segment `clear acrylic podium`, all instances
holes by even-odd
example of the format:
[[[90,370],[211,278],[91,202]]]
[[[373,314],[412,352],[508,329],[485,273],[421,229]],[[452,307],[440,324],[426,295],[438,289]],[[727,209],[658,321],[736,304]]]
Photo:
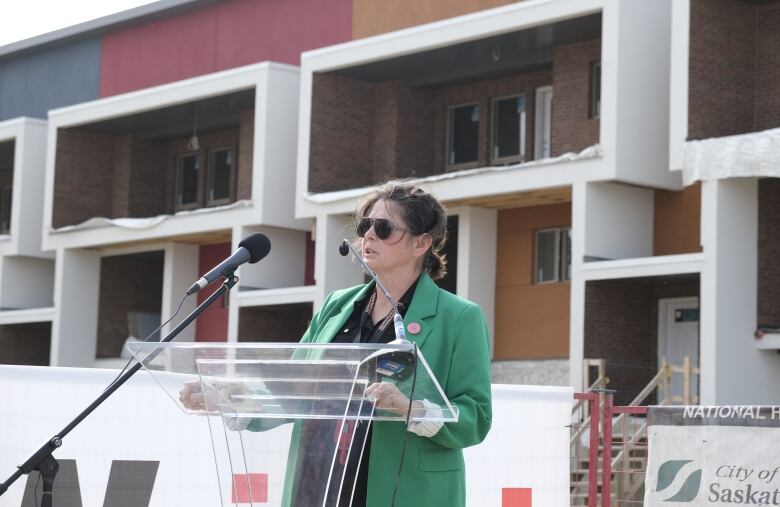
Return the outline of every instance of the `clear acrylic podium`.
[[[367,431],[373,421],[391,421],[395,424],[405,424],[406,417],[378,406],[365,392],[367,386],[381,382],[393,383],[406,398],[423,402],[412,404],[409,422],[428,420],[444,422],[457,422],[458,412],[447,399],[425,360],[412,344],[171,343],[141,342],[126,345],[131,352],[183,412],[207,417],[222,505],[279,505],[294,507],[338,507],[351,505],[357,469],[365,449]],[[188,382],[190,387],[202,391],[205,401],[205,410],[189,410],[180,401],[180,392]],[[399,440],[399,456],[403,445]]]

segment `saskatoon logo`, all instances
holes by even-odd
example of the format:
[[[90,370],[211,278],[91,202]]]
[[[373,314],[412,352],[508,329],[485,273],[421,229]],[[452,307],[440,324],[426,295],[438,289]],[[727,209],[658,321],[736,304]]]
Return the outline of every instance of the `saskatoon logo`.
[[[696,469],[685,480],[679,491],[664,500],[666,502],[690,502],[694,500],[698,494],[701,485],[702,469]],[[683,467],[687,464],[692,462],[692,460],[670,460],[661,464],[658,470],[657,479],[656,492],[660,492],[666,490],[675,480]]]

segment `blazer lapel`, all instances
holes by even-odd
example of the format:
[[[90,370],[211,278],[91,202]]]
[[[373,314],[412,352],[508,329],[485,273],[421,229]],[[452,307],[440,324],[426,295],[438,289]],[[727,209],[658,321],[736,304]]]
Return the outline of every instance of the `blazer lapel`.
[[[339,312],[330,317],[321,327],[317,334],[316,343],[330,343],[333,338],[346,322],[354,309],[354,303],[366,295],[369,291],[373,289],[373,282],[366,285],[343,303]]]
[[[415,343],[420,347],[432,331],[433,318],[436,314],[437,304],[439,289],[427,273],[423,272],[420,277],[409,308],[405,316],[404,321],[406,328],[406,335],[407,339]],[[410,332],[409,328],[411,324],[417,324],[419,327],[419,332],[415,333]]]

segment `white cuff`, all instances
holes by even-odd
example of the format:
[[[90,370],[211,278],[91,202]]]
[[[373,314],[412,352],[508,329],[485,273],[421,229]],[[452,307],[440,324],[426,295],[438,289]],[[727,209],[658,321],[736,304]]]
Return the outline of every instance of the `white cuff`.
[[[427,420],[417,421],[410,421],[407,429],[419,436],[426,437],[432,437],[439,431],[443,424],[440,419],[443,417],[443,413],[440,407],[427,400],[422,400],[423,407],[426,411],[422,419],[427,419],[431,418],[440,420],[436,421]]]
[[[230,431],[241,431],[245,430],[249,425],[252,419],[246,418],[241,418],[225,415],[224,414],[223,419],[225,427]]]

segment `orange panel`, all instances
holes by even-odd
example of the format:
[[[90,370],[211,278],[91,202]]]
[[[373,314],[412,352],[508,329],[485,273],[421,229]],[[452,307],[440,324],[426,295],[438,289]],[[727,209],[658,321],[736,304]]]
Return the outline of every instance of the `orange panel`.
[[[666,255],[701,252],[700,233],[701,186],[698,182],[680,191],[667,191],[659,190],[655,191],[654,210],[654,255]]]
[[[537,285],[533,284],[533,269],[534,255],[533,234],[536,229],[571,225],[571,207],[570,203],[499,210],[498,215],[496,296],[495,317],[495,359],[560,358],[569,357],[570,283],[558,283]]]
[[[500,287],[520,285],[528,285],[532,284],[533,258],[533,235],[532,230],[513,231],[501,233],[498,237],[497,270],[496,287]]]
[[[353,39],[357,39],[427,23],[491,8],[515,2],[515,0],[360,0],[353,0],[352,35]]]
[[[542,358],[566,358],[569,354],[570,283],[550,284],[507,287],[497,289],[496,294],[495,321],[495,345],[494,358],[498,360]]]
[[[562,203],[553,205],[537,206],[500,210],[498,216],[498,230],[499,236],[502,232],[509,231],[514,231],[562,226],[569,226],[571,223],[571,203]]]

